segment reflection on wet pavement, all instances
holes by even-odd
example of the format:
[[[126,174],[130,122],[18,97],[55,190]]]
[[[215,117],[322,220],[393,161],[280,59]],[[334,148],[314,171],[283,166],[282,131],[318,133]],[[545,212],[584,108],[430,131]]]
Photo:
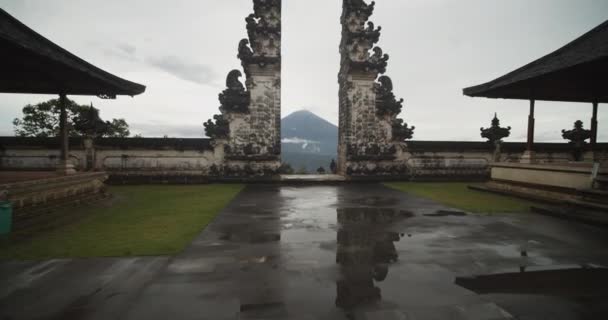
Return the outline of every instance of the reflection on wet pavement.
[[[340,226],[337,236],[337,243],[336,261],[341,267],[341,277],[337,283],[337,291],[336,306],[349,310],[360,305],[377,301],[381,298],[380,289],[374,286],[374,281],[378,282],[383,281],[387,278],[390,264],[398,261],[398,255],[394,242],[399,241],[401,237],[399,233],[387,231],[388,227],[400,220],[413,217],[413,213],[387,208],[343,208],[337,210],[337,220]]]
[[[76,315],[78,319],[293,319],[300,320],[323,319],[491,320],[510,319],[537,320],[608,319],[607,271],[602,266],[608,265],[608,234],[605,230],[529,214],[494,215],[490,216],[468,214],[375,184],[355,184],[335,186],[248,186],[178,257],[139,261],[132,267],[124,261],[68,261],[54,264],[48,273],[43,265],[29,265],[24,272],[17,266],[0,264],[0,319],[52,319],[62,315]],[[46,270],[39,276],[31,275],[34,270]]]

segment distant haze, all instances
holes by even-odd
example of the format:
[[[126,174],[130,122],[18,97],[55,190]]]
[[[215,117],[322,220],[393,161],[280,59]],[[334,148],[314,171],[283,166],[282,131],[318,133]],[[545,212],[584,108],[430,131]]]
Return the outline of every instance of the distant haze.
[[[390,56],[387,75],[393,77],[396,95],[405,99],[404,118],[407,123],[416,126],[415,140],[480,140],[479,127],[489,125],[494,112],[498,112],[503,124],[514,127],[509,141],[524,141],[526,136],[527,102],[469,98],[462,96],[462,88],[491,80],[553,51],[603,22],[608,16],[608,0],[377,0],[375,13],[370,20],[383,27],[380,45]],[[49,39],[82,58],[116,75],[147,85],[147,92],[134,98],[120,97],[116,100],[103,100],[93,97],[71,97],[81,104],[93,103],[105,118],[126,118],[135,134],[140,133],[146,136],[199,137],[203,135],[202,123],[218,112],[217,94],[224,89],[225,76],[232,69],[240,69],[240,61],[236,58],[239,39],[247,37],[244,18],[252,12],[252,0],[207,1],[195,0],[0,0],[0,7]],[[338,123],[338,85],[340,26],[341,0],[284,0],[283,5],[283,116],[304,107],[334,124]],[[538,102],[536,141],[561,141],[561,129],[570,128],[575,120],[582,119],[588,128],[592,106],[583,104]],[[0,135],[12,135],[12,119],[19,116],[23,105],[46,100],[54,96],[11,95],[1,94],[0,99]],[[599,141],[608,141],[608,106],[600,105]]]

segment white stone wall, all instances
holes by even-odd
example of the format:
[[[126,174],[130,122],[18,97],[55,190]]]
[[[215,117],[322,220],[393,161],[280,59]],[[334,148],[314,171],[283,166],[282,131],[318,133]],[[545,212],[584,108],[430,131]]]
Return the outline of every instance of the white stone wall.
[[[168,172],[195,171],[205,175],[213,165],[219,166],[223,165],[223,144],[213,151],[181,150],[168,149],[164,150],[128,149],[116,149],[100,148],[92,150],[93,158],[93,169],[110,172],[132,171],[147,172]],[[54,149],[32,148],[10,148],[0,153],[0,169],[5,170],[55,170],[59,160],[59,151]],[[87,170],[86,149],[71,149],[69,158],[78,170]]]
[[[52,150],[41,148],[14,148],[0,151],[0,170],[31,170],[35,171],[40,170],[55,170],[59,164],[60,154],[60,150]],[[84,150],[75,150],[70,152],[70,158],[73,164],[78,168],[84,168],[85,155]]]
[[[78,170],[86,170],[88,161],[92,161],[95,170],[106,171],[112,176],[137,174],[151,176],[182,175],[192,175],[203,176],[213,175],[212,167],[224,171],[226,176],[240,177],[234,172],[251,170],[258,172],[265,170],[274,170],[279,164],[277,160],[261,160],[253,162],[246,160],[226,160],[224,156],[224,143],[221,142],[212,149],[198,150],[189,149],[183,150],[168,147],[154,148],[130,147],[127,142],[126,147],[98,147],[93,149],[73,148],[70,152],[70,157]],[[452,179],[476,177],[482,178],[489,175],[494,156],[491,148],[478,150],[465,146],[457,142],[452,143],[446,142],[441,150],[425,150],[432,147],[417,146],[408,151],[401,151],[397,153],[398,162],[403,164],[409,177],[416,179],[436,178],[441,179]],[[54,170],[58,164],[59,150],[46,148],[40,146],[26,147],[21,146],[17,147],[3,146],[0,152],[0,170]],[[572,156],[564,152],[545,152],[536,152],[536,157],[540,163],[550,163],[557,164],[571,161]],[[373,171],[377,166],[389,167],[395,164],[394,160],[388,161],[358,161],[357,165],[362,166],[361,170]],[[501,153],[501,162],[517,162],[522,153]],[[597,154],[599,160],[608,166],[608,153],[604,151]],[[593,153],[585,153],[585,159],[593,160]],[[398,171],[385,177],[400,176]],[[93,156],[87,161],[87,154]]]

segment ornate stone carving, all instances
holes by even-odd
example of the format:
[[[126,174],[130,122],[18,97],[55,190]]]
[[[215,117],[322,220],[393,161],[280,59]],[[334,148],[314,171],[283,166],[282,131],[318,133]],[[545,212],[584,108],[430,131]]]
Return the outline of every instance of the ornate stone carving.
[[[228,75],[226,81],[227,89],[222,92],[219,96],[219,100],[221,105],[220,109],[224,113],[244,113],[248,112],[248,108],[251,100],[249,93],[245,89],[244,85],[240,82],[239,78],[242,77],[242,73],[238,70],[233,70]]]
[[[412,139],[414,134],[415,126],[410,127],[409,128],[407,123],[405,123],[403,119],[394,119],[392,123],[392,135],[393,141],[398,142],[403,142],[406,140]]]
[[[412,138],[415,127],[409,127],[403,120],[397,118],[403,107],[403,99],[398,100],[393,93],[393,84],[390,78],[386,76],[377,77],[386,72],[389,57],[380,47],[374,45],[380,40],[381,28],[368,21],[375,7],[374,1],[368,4],[363,0],[343,0],[342,31],[342,41],[340,46],[341,60],[341,67],[338,79],[340,86],[339,96],[340,100],[340,138],[338,172],[350,175],[365,176],[398,174],[408,170],[403,157],[407,148],[404,141]]]
[[[239,57],[243,62],[247,74],[247,66],[249,64],[257,64],[263,67],[269,64],[280,63],[281,33],[281,5],[280,0],[254,0],[254,13],[250,15],[246,18],[246,23],[249,39],[247,44],[242,41],[239,47]],[[248,43],[251,46],[251,55],[249,55],[245,48]]]
[[[383,160],[394,160],[394,155],[397,151],[396,146],[391,144],[381,145],[377,143],[370,142],[370,143],[349,144],[347,148],[348,159],[353,161],[376,160],[378,161]]]
[[[387,54],[383,54],[383,50],[379,47],[375,47],[373,50],[374,54],[368,59],[368,63],[367,67],[369,70],[373,70],[378,73],[383,75],[386,71],[387,63],[389,59],[389,55]]]
[[[583,129],[583,121],[577,120],[574,124],[574,128],[571,130],[562,130],[562,137],[567,140],[569,140],[572,147],[573,156],[576,161],[582,161],[583,155],[584,150],[586,145],[586,140],[591,139],[592,134],[591,130]]]
[[[376,109],[379,116],[395,116],[401,113],[402,108],[404,100],[403,99],[397,100],[393,92],[393,84],[391,79],[387,76],[382,76],[378,79],[378,83],[375,85],[376,93]]]
[[[207,135],[212,138],[221,140],[224,147],[224,163],[214,168],[210,174],[233,177],[245,177],[275,174],[280,166],[280,96],[281,84],[280,80],[281,46],[281,0],[253,0],[254,12],[246,18],[248,38],[240,40],[238,47],[238,57],[241,61],[246,79],[244,83],[240,80],[242,73],[238,70],[231,71],[226,78],[226,89],[219,95],[221,115],[217,115],[205,124]]]
[[[486,139],[493,144],[502,142],[502,139],[510,136],[511,126],[505,128],[500,126],[500,121],[497,117],[496,113],[494,118],[493,118],[491,127],[485,129],[481,127],[481,137]]]
[[[209,138],[216,139],[228,139],[230,132],[229,125],[229,121],[226,120],[223,115],[215,115],[212,120],[208,120],[204,125],[206,134]]]
[[[362,0],[344,0],[344,14],[343,23],[347,28],[348,31],[353,32],[361,32],[365,27],[365,23],[373,13],[375,6],[375,2],[372,1],[369,5]]]
[[[239,42],[238,53],[237,58],[244,62],[249,61],[250,61],[253,56],[253,52],[249,46],[249,40],[247,39],[243,39]]]
[[[363,162],[358,164],[351,164],[347,167],[346,174],[350,176],[361,177],[385,176],[395,178],[408,176],[409,170],[406,164],[386,164],[386,165],[374,163],[373,162],[367,163]]]
[[[582,145],[586,143],[585,141],[591,138],[591,131],[589,130],[583,129],[583,121],[577,120],[574,124],[574,129],[570,130],[562,130],[562,134],[563,138],[570,141],[570,143],[578,145]]]

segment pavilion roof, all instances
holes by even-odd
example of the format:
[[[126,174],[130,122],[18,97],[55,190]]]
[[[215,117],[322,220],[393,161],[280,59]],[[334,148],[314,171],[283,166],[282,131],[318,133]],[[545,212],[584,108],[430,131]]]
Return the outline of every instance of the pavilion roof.
[[[9,93],[53,94],[82,95],[94,95],[107,98],[113,98],[118,95],[134,96],[143,93],[147,87],[142,85],[117,77],[87,62],[57,45],[34,31],[0,8],[0,64],[0,92]]]
[[[554,52],[547,55],[503,76],[487,83],[463,89],[464,94],[471,97],[479,97],[513,99],[583,102],[608,102],[608,40],[608,20],[592,30]]]

